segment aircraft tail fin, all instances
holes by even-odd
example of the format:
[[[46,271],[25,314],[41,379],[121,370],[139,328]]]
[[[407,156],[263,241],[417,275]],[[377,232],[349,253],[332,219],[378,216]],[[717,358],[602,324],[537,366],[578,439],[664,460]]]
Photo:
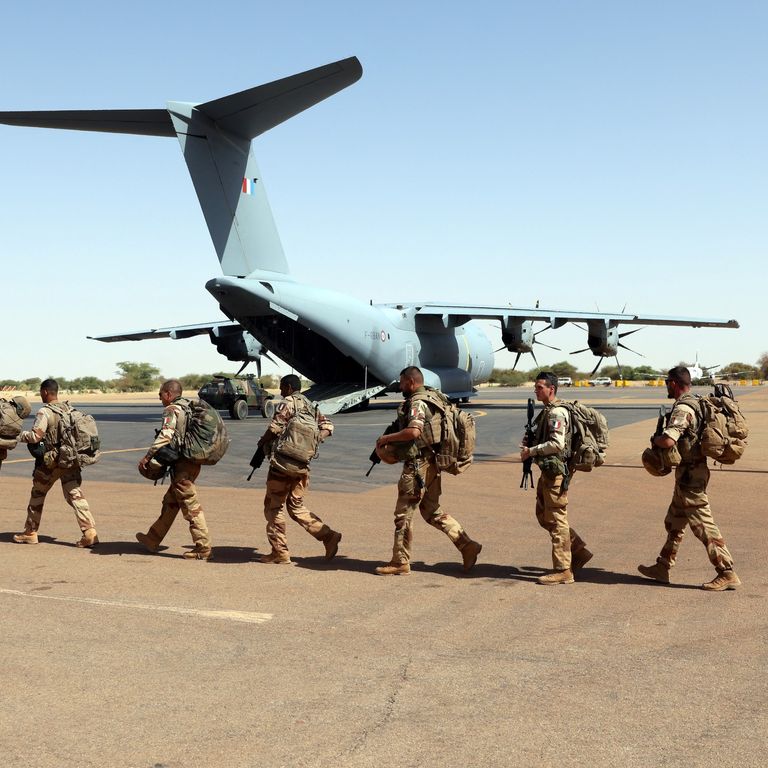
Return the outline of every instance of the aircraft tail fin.
[[[363,73],[357,57],[352,57],[205,103],[168,102],[167,109],[38,111],[34,112],[0,112],[0,124],[172,137],[177,135],[224,274],[231,276],[245,276],[257,270],[287,275],[288,268],[260,174],[250,144],[252,139],[357,81]]]

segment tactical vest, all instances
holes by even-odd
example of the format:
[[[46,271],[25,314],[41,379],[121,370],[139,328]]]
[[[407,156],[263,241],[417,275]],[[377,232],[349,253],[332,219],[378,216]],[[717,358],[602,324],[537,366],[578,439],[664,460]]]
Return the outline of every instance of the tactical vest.
[[[442,415],[437,405],[442,404],[441,393],[429,388],[423,387],[412,393],[411,397],[407,399],[403,408],[401,429],[407,428],[406,412],[411,401],[424,401],[427,405],[427,416],[424,422],[424,427],[415,442],[416,447],[420,450],[440,444],[442,437]]]
[[[700,411],[697,396],[690,394],[685,394],[676,401],[675,406],[679,403],[686,405],[693,411],[693,421],[685,430],[676,443],[677,448],[682,462],[691,463],[705,459],[700,447],[699,433]],[[667,416],[667,427],[669,424],[670,420],[674,407]]]
[[[551,411],[557,407],[566,410],[561,400],[557,400],[544,406],[535,421],[537,427],[535,435],[535,444],[537,445],[549,441],[550,437],[549,424]],[[570,456],[570,447],[571,429],[565,429],[565,446],[563,450],[557,454],[561,459],[565,459]],[[573,417],[569,413],[569,419]]]

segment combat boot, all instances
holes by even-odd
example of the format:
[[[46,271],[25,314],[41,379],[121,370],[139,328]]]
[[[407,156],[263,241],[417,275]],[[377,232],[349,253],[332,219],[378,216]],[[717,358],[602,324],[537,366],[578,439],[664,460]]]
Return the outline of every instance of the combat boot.
[[[99,543],[97,533],[95,528],[89,528],[83,532],[81,539],[75,544],[76,547],[81,548],[90,548]]]
[[[341,541],[343,535],[339,532],[331,531],[323,541],[325,548],[325,559],[330,560],[334,558],[338,551],[339,542]]]
[[[271,553],[263,555],[259,557],[259,562],[267,564],[292,564],[290,556],[287,552],[283,553],[272,551]]]
[[[473,568],[482,549],[482,545],[479,543],[471,540],[462,548],[461,552],[463,560],[463,570],[466,574]]]
[[[584,567],[593,557],[593,553],[585,547],[572,554],[571,561],[571,571],[577,571]]]
[[[639,565],[638,570],[643,576],[661,583],[668,584],[670,583],[669,568],[661,563],[658,562],[651,566]]]
[[[148,551],[152,553],[158,552],[160,545],[153,540],[148,535],[141,532],[135,534],[136,540]]]
[[[542,576],[537,579],[537,584],[546,585],[569,584],[574,582],[574,577],[571,569],[567,569],[560,571],[553,571],[553,572]]]
[[[377,567],[374,571],[380,575],[402,575],[410,573],[410,567],[409,563],[395,563],[391,562],[386,565]]]
[[[712,581],[702,584],[701,588],[708,591],[722,591],[734,589],[741,585],[740,579],[731,568],[720,572]]]
[[[22,544],[39,544],[37,531],[25,531],[19,534],[15,534],[13,537],[14,542]]]
[[[184,559],[191,560],[202,560],[207,561],[212,559],[212,548],[201,548],[195,547],[192,549],[184,552],[182,556]]]

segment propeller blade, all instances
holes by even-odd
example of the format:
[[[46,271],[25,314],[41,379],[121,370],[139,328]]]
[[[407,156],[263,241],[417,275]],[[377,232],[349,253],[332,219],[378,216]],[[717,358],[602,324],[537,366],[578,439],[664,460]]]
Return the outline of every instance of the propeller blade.
[[[512,370],[515,370],[518,363],[520,359],[522,353],[520,352],[518,352],[515,359]]]
[[[604,356],[601,356],[591,373],[593,377],[597,371],[602,363],[604,359]]]
[[[619,361],[618,356],[615,356],[615,360],[618,372],[619,378],[619,379],[623,379],[623,373],[622,375],[621,365]],[[618,346],[622,346],[624,345],[620,345]]]
[[[625,332],[619,334],[619,338],[623,338],[624,337],[632,334],[641,330],[644,330],[641,328],[638,328]]]
[[[535,343],[550,349],[558,351],[563,351],[559,348],[536,341]]]
[[[245,361],[239,369],[235,375],[235,376],[239,376],[249,363],[251,361]]]
[[[538,362],[536,358],[535,354],[532,349],[530,353],[531,354],[537,367],[539,366]]]
[[[587,348],[586,348],[571,352],[568,354],[575,354],[582,353],[587,351],[591,351],[589,347]]]
[[[625,349],[641,357],[646,357],[646,356],[630,348],[623,344],[623,343],[619,342],[618,346],[621,348]]]
[[[548,324],[547,326],[539,331],[536,332],[533,337],[534,339],[540,334],[552,328],[552,324]]]

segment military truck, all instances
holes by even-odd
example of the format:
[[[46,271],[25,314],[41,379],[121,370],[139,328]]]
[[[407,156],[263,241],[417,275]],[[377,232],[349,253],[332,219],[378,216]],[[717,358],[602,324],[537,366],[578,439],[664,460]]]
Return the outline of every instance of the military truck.
[[[227,410],[233,419],[246,419],[252,410],[259,411],[264,418],[271,418],[274,412],[273,395],[261,387],[253,375],[249,375],[237,377],[229,377],[222,375],[216,375],[213,379],[202,386],[198,392],[199,398],[218,410]]]

